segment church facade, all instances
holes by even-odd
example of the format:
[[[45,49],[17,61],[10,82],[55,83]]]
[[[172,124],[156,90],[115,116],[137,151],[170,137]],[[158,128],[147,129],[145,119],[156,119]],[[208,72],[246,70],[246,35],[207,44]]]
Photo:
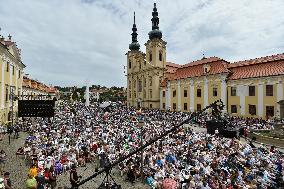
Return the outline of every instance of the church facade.
[[[204,58],[182,65],[177,64],[167,61],[166,56],[166,47],[167,43],[162,39],[162,32],[159,28],[159,19],[156,4],[154,4],[152,15],[152,29],[149,33],[149,40],[145,43],[146,53],[140,51],[140,45],[137,40],[137,29],[134,16],[134,22],[132,30],[132,42],[129,46],[129,51],[126,53],[127,57],[127,105],[136,107],[153,108],[164,110],[192,112],[199,111],[216,100],[222,100],[225,106],[224,112],[237,116],[250,117],[260,117],[264,118],[273,117],[284,118],[284,100],[283,96],[284,92],[284,54],[279,54],[231,63],[221,58],[215,57]]]

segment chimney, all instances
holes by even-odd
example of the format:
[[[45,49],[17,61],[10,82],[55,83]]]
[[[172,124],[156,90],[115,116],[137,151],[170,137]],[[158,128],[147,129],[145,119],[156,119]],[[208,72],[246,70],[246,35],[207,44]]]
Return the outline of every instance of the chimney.
[[[11,41],[12,37],[9,33],[8,40]]]

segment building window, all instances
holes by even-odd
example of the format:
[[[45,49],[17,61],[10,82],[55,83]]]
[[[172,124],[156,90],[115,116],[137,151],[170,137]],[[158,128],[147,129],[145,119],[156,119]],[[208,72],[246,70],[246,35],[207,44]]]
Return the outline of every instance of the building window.
[[[269,117],[273,117],[274,115],[274,106],[266,106],[266,116]]]
[[[142,92],[142,81],[140,80],[138,80],[138,92]]]
[[[255,96],[255,86],[249,86],[249,96]]]
[[[273,85],[266,85],[266,96],[273,96]]]
[[[144,66],[146,66],[146,61],[144,61]]]
[[[187,103],[184,103],[184,110],[187,111]]]
[[[146,87],[146,77],[144,80],[144,87]]]
[[[5,97],[6,103],[9,99],[9,90],[7,86],[6,89],[6,95]]]
[[[152,53],[150,53],[149,56],[149,62],[152,62]]]
[[[165,91],[163,91],[163,97],[165,97]]]
[[[197,111],[201,111],[201,104],[197,104]]]
[[[201,97],[201,89],[197,89],[197,97]]]
[[[187,97],[187,90],[184,90],[184,97]]]
[[[175,112],[176,108],[176,103],[173,103],[173,109]]]
[[[213,96],[218,96],[217,88],[213,88]]]
[[[19,70],[18,73],[18,78],[21,78],[21,70]]]
[[[129,69],[131,69],[131,61],[129,61]]]
[[[8,72],[9,72],[9,68],[10,64],[9,65],[8,61],[6,67],[7,65],[6,70]]]
[[[141,61],[139,64],[139,69],[141,69],[142,68]]]
[[[176,90],[174,90],[173,93],[173,97],[176,97]]]
[[[204,71],[205,74],[208,73],[208,68],[206,67],[205,66]]]
[[[150,98],[152,98],[152,90],[150,90]]]
[[[237,105],[231,105],[231,113],[237,113]]]
[[[143,95],[145,99],[146,97],[146,90],[144,90],[144,94]]]
[[[149,86],[152,86],[152,77],[149,77]]]
[[[136,91],[134,91],[134,98],[136,98]]]
[[[256,115],[256,105],[249,105],[249,114],[254,115]]]
[[[231,87],[231,96],[236,96],[236,87]]]
[[[15,73],[15,68],[16,67],[12,66],[12,75],[16,74]]]
[[[129,89],[131,89],[131,81],[129,81]]]
[[[134,89],[136,89],[136,80],[133,80]]]
[[[163,108],[164,110],[166,106],[164,102],[163,104]]]
[[[150,108],[152,108],[152,104],[150,104]]]
[[[162,52],[159,52],[159,61],[162,61]]]

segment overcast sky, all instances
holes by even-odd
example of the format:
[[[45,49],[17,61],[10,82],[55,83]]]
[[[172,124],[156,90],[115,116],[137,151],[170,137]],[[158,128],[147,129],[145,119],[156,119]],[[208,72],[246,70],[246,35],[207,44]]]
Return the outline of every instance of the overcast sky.
[[[25,70],[32,77],[47,84],[66,86],[83,85],[87,82],[91,84],[97,84],[109,86],[125,86],[126,80],[123,67],[127,63],[125,54],[128,50],[128,46],[131,41],[131,30],[133,22],[133,11],[136,11],[136,21],[138,29],[138,40],[141,46],[141,50],[145,52],[145,43],[148,38],[148,33],[151,29],[151,14],[154,2],[157,2],[160,21],[160,28],[163,33],[163,38],[167,43],[167,61],[183,64],[202,58],[203,52],[206,57],[217,56],[229,61],[241,60],[275,54],[284,52],[284,0],[151,0],[0,0],[0,33],[6,37],[10,34],[22,50],[22,61],[27,66]]]

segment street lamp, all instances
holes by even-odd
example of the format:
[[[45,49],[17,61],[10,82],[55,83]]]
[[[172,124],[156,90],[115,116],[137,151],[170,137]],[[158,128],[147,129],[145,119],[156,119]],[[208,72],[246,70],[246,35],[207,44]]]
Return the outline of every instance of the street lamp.
[[[13,86],[10,86],[10,92],[11,108],[11,126],[10,124],[8,128],[9,134],[8,139],[9,137],[9,146],[10,144],[12,129],[14,124],[14,100],[17,100],[17,97],[14,96],[14,90]]]

